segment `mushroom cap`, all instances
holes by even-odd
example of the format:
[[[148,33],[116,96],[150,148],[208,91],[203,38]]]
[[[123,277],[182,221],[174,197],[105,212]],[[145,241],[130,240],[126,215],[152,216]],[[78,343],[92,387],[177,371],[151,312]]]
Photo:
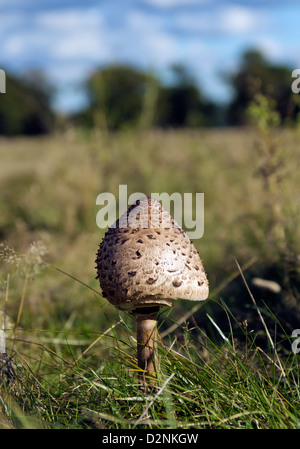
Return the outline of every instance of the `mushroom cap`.
[[[198,253],[190,239],[158,201],[153,198],[146,197],[136,201],[107,231],[99,247],[96,260],[97,266],[97,272],[103,296],[118,309],[125,310],[130,312],[139,307],[164,306],[172,306],[175,299],[202,300],[208,298],[209,286],[205,271]]]

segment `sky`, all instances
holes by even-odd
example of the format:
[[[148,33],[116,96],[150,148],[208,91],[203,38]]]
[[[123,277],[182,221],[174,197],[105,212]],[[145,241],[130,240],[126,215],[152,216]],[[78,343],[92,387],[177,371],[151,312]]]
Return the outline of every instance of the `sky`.
[[[241,56],[246,49],[253,48],[260,49],[272,63],[285,64],[293,69],[300,68],[300,0],[292,0],[137,0],[0,0],[0,68],[19,75],[33,69],[42,70],[56,90],[54,106],[58,111],[67,113],[78,110],[85,104],[84,81],[94,70],[112,63],[129,64],[139,69],[150,71],[166,83],[170,78],[170,65],[180,63],[186,66],[206,96],[215,101],[224,102],[229,101],[231,92],[224,79],[224,74],[232,73],[238,69]]]

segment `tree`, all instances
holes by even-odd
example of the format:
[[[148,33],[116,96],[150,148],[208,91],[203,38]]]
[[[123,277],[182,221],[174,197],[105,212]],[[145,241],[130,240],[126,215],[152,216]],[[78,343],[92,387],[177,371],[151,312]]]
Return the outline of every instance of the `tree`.
[[[87,82],[87,88],[90,101],[90,105],[87,110],[83,112],[83,117],[87,124],[94,126],[115,130],[127,127],[137,126],[140,120],[143,115],[147,90],[156,85],[157,81],[151,76],[128,66],[117,65],[113,65],[94,72]]]
[[[184,66],[178,65],[172,67],[174,82],[168,86],[163,86],[156,77],[128,66],[114,65],[95,71],[87,82],[88,95],[90,100],[88,108],[77,116],[77,120],[86,125],[111,130],[116,130],[128,127],[137,127],[148,128],[152,126],[167,127],[202,126],[210,124],[215,111],[215,106],[204,99],[198,87]]]
[[[291,88],[291,70],[284,66],[271,64],[262,53],[256,50],[249,50],[243,54],[240,67],[237,72],[226,79],[234,90],[233,98],[228,107],[227,114],[229,124],[243,124],[247,122],[246,110],[257,94],[261,94],[270,98],[276,102],[279,113],[282,119],[289,117],[295,113]]]
[[[47,133],[53,129],[54,121],[54,115],[50,106],[50,90],[43,75],[38,72],[30,72],[23,76],[23,80],[10,74],[6,73],[6,93],[0,95],[0,134],[11,136],[12,135],[31,135]]]
[[[161,126],[180,127],[188,127],[208,125],[212,123],[215,112],[215,106],[204,98],[199,88],[196,83],[183,65],[173,65],[171,68],[174,80],[170,86],[165,87],[161,87],[159,93],[156,118],[156,123]]]

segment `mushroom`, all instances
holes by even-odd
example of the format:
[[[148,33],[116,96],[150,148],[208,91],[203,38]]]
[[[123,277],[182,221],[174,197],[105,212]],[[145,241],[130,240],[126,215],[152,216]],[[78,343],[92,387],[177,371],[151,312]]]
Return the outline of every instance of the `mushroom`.
[[[157,352],[157,315],[160,307],[171,307],[176,299],[199,300],[204,300],[208,297],[209,289],[207,277],[198,253],[190,239],[158,201],[151,197],[145,197],[136,201],[107,231],[99,247],[96,260],[98,277],[103,296],[118,309],[130,313],[135,317],[137,325],[137,346],[138,366],[144,374],[156,374],[159,366]]]

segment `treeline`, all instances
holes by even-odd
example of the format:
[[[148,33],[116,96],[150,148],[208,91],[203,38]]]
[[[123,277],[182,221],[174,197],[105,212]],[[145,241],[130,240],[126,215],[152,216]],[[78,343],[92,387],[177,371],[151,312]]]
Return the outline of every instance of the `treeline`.
[[[43,75],[37,71],[32,71],[22,78],[18,78],[6,73],[6,93],[0,95],[0,135],[5,135],[9,136],[16,135],[29,135],[44,134],[52,132],[54,128],[55,119],[55,115],[51,107],[52,90]]]
[[[213,102],[205,96],[201,89],[185,67],[181,65],[174,65],[171,69],[171,81],[167,84],[161,82],[155,75],[143,72],[131,66],[113,65],[97,70],[87,79],[85,87],[88,100],[88,107],[65,119],[65,123],[87,128],[99,128],[113,131],[128,128],[149,128],[153,127],[168,128],[232,125],[237,126],[247,123],[247,107],[257,94],[262,94],[274,100],[282,120],[294,120],[299,111],[298,98],[291,90],[291,68],[285,66],[271,64],[263,54],[255,50],[249,50],[242,55],[238,70],[232,74],[223,77],[232,91],[232,97],[227,105],[221,105]],[[57,123],[56,117],[51,107],[52,96],[54,92],[41,74],[34,72],[21,79],[7,74],[6,85],[6,94],[0,94],[0,135],[29,135],[49,133],[55,130]]]

